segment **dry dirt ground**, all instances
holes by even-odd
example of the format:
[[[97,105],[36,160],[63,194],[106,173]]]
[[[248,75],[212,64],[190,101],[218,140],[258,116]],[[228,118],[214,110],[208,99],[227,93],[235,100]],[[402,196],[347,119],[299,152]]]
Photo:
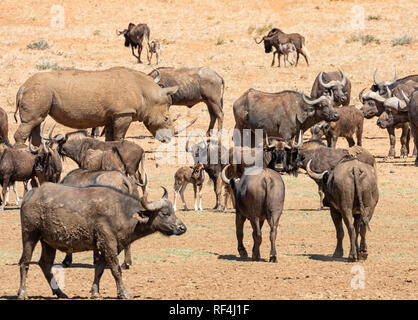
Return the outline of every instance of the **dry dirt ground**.
[[[100,70],[116,66],[123,66],[147,72],[153,67],[138,64],[114,30],[126,28],[129,22],[146,23],[150,26],[152,39],[159,39],[163,45],[162,66],[210,66],[222,75],[226,84],[224,100],[225,128],[233,128],[232,103],[247,89],[251,87],[273,92],[289,89],[309,92],[318,71],[341,68],[352,81],[352,103],[359,106],[358,93],[362,88],[370,86],[374,69],[379,68],[378,78],[384,80],[392,79],[395,66],[400,76],[417,73],[418,43],[418,3],[414,1],[254,1],[145,0],[141,1],[76,0],[70,1],[29,1],[1,0],[0,5],[0,106],[8,111],[11,141],[18,125],[13,120],[16,93],[20,85],[31,75],[38,71],[36,66],[48,64],[91,70]],[[334,228],[328,210],[318,211],[317,185],[303,174],[296,178],[285,176],[286,198],[277,239],[278,263],[267,263],[269,251],[268,227],[264,226],[264,241],[261,247],[262,262],[243,261],[238,258],[233,210],[223,213],[213,211],[214,195],[211,184],[204,185],[203,212],[177,212],[189,229],[183,236],[168,238],[155,234],[133,244],[133,267],[123,273],[124,283],[135,299],[416,299],[418,295],[418,168],[413,165],[413,158],[386,160],[389,144],[386,132],[376,127],[376,119],[365,120],[363,145],[376,156],[379,180],[380,198],[368,235],[369,260],[351,264],[344,259],[334,260],[331,256],[336,244]],[[19,269],[17,264],[21,253],[21,241],[19,211],[15,205],[0,214],[0,298],[15,298],[19,284]],[[270,68],[271,55],[266,55],[261,45],[257,46],[252,37],[270,25],[304,35],[311,55],[311,66],[307,66],[302,59],[297,67]],[[72,298],[88,298],[93,276],[92,253],[74,254],[74,267],[65,270],[65,292]],[[160,184],[169,188],[171,198],[174,172],[179,165],[155,166],[155,153],[147,153],[147,168],[149,173],[152,199],[161,195]],[[28,295],[34,298],[51,298],[51,292],[36,262],[39,258],[40,249],[38,244],[28,276]],[[199,116],[194,128],[207,129],[209,118],[204,104],[191,108],[173,106],[173,114],[180,113],[188,119]],[[105,270],[101,283],[101,292],[104,298],[116,296],[115,284],[110,272]],[[380,43],[345,42],[351,37],[359,34],[376,36]],[[149,138],[141,140],[130,138],[150,152],[161,144]],[[141,123],[130,126],[127,136],[150,135]],[[51,46],[44,50],[27,49],[30,41],[46,39]],[[412,44],[393,47],[391,41],[405,35],[412,37]],[[251,251],[252,241],[250,224],[246,223],[244,239],[247,250]],[[356,12],[365,13],[363,30],[355,30]],[[60,8],[64,9],[64,29],[57,29]],[[185,196],[190,208],[193,204],[192,187],[188,187]],[[70,159],[64,162],[64,174],[76,167]],[[58,125],[55,132],[67,132],[72,129]],[[346,258],[349,249],[347,235],[344,244]],[[57,253],[57,264],[64,257],[63,253]],[[18,184],[19,194],[23,194],[22,184]],[[396,150],[399,157],[400,144],[398,139]],[[341,140],[339,146],[346,147],[346,142]],[[49,117],[47,127],[54,122]]]

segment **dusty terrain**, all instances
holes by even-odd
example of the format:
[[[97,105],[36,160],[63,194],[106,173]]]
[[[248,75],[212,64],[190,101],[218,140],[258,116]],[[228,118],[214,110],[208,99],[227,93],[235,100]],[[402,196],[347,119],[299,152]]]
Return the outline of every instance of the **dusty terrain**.
[[[38,71],[35,65],[55,64],[59,66],[90,70],[100,70],[115,66],[125,66],[149,73],[152,67],[138,64],[115,31],[125,29],[129,22],[149,24],[152,38],[162,42],[162,66],[210,66],[222,75],[226,84],[224,99],[225,129],[233,128],[232,103],[247,89],[251,87],[273,92],[288,89],[309,92],[317,72],[341,68],[352,81],[352,103],[359,106],[358,93],[363,87],[370,87],[374,69],[378,68],[378,80],[392,79],[395,66],[400,76],[417,73],[418,45],[418,3],[414,1],[363,1],[360,6],[364,9],[364,30],[354,30],[351,23],[359,1],[217,1],[176,0],[112,1],[27,1],[2,0],[0,4],[0,106],[9,113],[10,140],[18,126],[13,119],[16,93],[20,85],[31,75]],[[376,156],[379,179],[380,199],[368,235],[369,260],[352,264],[343,259],[334,260],[331,256],[335,247],[335,231],[328,210],[317,211],[319,203],[316,185],[302,173],[298,178],[284,176],[286,191],[285,209],[281,218],[277,240],[278,264],[267,263],[269,251],[268,226],[264,226],[264,240],[261,248],[262,262],[243,261],[238,258],[233,211],[222,213],[210,210],[214,205],[213,185],[207,183],[204,187],[203,212],[181,211],[177,214],[189,228],[185,236],[168,238],[155,234],[133,244],[134,265],[123,273],[124,281],[133,298],[142,299],[418,299],[418,168],[413,165],[413,158],[399,159],[400,142],[397,138],[396,159],[385,160],[390,145],[386,132],[376,127],[376,119],[365,120],[363,145]],[[21,254],[21,242],[19,208],[12,206],[0,214],[0,297],[4,299],[15,298],[19,285],[19,269],[17,264]],[[262,45],[257,46],[252,38],[258,30],[271,25],[287,32],[298,32],[304,35],[311,55],[311,65],[307,67],[302,57],[298,66],[284,68],[270,67],[271,55],[265,55]],[[65,292],[72,298],[88,298],[93,276],[92,253],[74,254],[74,267],[65,270]],[[161,195],[160,184],[169,188],[171,198],[174,173],[179,164],[156,167],[154,153],[147,153],[147,168],[150,175],[151,196],[154,200]],[[28,278],[28,295],[34,298],[51,298],[51,292],[36,262],[41,251],[39,244],[35,251]],[[205,105],[200,104],[190,109],[179,106],[173,107],[173,114],[180,113],[188,119],[198,115],[200,120],[192,127],[206,130],[209,120]],[[100,283],[103,298],[116,297],[115,284],[110,272],[106,270]],[[50,27],[57,11],[50,11],[53,5],[61,5],[65,15],[64,29]],[[359,42],[345,43],[348,38],[358,35],[372,35],[381,41],[363,45]],[[161,144],[150,138],[140,140],[129,137],[150,152]],[[142,124],[136,123],[130,127],[127,136],[150,135]],[[51,46],[44,50],[27,49],[30,41],[46,39]],[[358,265],[364,269],[364,288],[350,285],[358,274]],[[391,41],[405,35],[412,37],[412,44],[393,47]],[[248,222],[245,229],[245,245],[250,253],[252,245],[251,228]],[[190,185],[185,194],[189,207],[193,207],[192,189]],[[70,159],[64,162],[64,174],[76,166]],[[67,132],[71,129],[58,124],[55,132]],[[344,245],[346,258],[349,250],[347,236]],[[55,261],[60,262],[65,255],[59,252]],[[23,195],[23,186],[18,183],[19,194]],[[345,147],[347,143],[340,139],[338,145]],[[47,127],[54,122],[49,117]]]

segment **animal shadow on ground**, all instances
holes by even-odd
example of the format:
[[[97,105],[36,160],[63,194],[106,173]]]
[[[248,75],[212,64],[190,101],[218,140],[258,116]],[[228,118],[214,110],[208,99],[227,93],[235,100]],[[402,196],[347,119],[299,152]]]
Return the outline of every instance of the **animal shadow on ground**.
[[[218,255],[218,259],[233,261],[253,261],[251,257],[243,258],[240,257],[235,255]],[[261,259],[257,262],[267,262],[267,260],[265,259]]]
[[[298,256],[307,257],[311,260],[321,261],[328,262],[340,261],[341,262],[349,262],[348,258],[338,258],[334,257],[331,255],[313,254],[296,254],[291,256]]]
[[[74,263],[69,267],[64,267],[64,269],[79,268],[84,268],[93,269],[96,267],[92,264],[86,264],[78,263]],[[30,265],[39,265],[39,263],[37,262],[30,262]],[[20,264],[17,263],[16,263],[5,264],[15,266]],[[62,266],[62,265],[57,263],[52,266],[56,267],[57,265]],[[108,269],[107,265],[106,268],[107,269]]]

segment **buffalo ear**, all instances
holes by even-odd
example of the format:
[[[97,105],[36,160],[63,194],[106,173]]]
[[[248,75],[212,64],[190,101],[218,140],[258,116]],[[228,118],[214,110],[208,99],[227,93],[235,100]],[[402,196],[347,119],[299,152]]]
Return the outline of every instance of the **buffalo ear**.
[[[178,91],[179,87],[177,86],[171,86],[173,87],[162,88],[161,91],[162,89],[162,94],[165,95],[172,95],[176,93]]]

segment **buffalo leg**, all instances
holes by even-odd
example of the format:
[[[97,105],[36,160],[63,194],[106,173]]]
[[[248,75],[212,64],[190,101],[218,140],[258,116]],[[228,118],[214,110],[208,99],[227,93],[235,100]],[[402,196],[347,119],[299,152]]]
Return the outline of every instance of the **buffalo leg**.
[[[2,193],[2,197],[3,201],[1,207],[0,206],[0,211],[4,211],[4,209],[6,201],[5,202],[7,190],[9,185],[9,181],[10,177],[8,176],[4,176],[3,178]]]
[[[120,116],[116,117],[113,121],[113,140],[115,141],[119,141],[123,140],[130,125],[132,121],[132,115],[130,114],[128,115]]]
[[[41,240],[42,250],[41,257],[39,261],[39,265],[41,268],[47,281],[51,288],[53,294],[60,298],[68,298],[66,294],[62,292],[58,285],[57,281],[55,280],[54,276],[51,271],[55,257],[56,253],[56,249],[51,247],[45,242]]]
[[[401,144],[401,153],[400,157],[403,158],[407,158],[409,153],[409,149],[410,131],[409,124],[407,123],[406,122],[402,128],[402,132],[400,140]]]
[[[354,219],[351,208],[343,208],[341,213],[345,224],[350,238],[350,252],[348,257],[349,261],[356,261],[358,256],[357,255],[355,239],[356,241],[356,232],[354,226]]]
[[[252,260],[257,261],[261,260],[260,259],[260,248],[262,241],[262,236],[260,222],[257,218],[255,221],[251,221],[251,223],[253,230],[252,237],[253,235],[253,242],[252,256]]]
[[[324,208],[323,202],[324,198],[324,193],[322,189],[321,185],[318,185],[318,192],[320,199],[320,205],[319,210],[323,210]]]
[[[68,253],[65,257],[61,264],[65,267],[70,267],[72,263],[72,254]]]
[[[349,145],[349,147],[353,147],[355,144],[355,142],[353,138],[351,137],[346,137],[346,139]]]
[[[122,273],[121,268],[120,268],[116,250],[109,247],[105,245],[105,247],[102,253],[104,257],[106,262],[109,267],[114,278],[116,283],[118,298],[125,299],[129,299],[130,297],[129,293],[128,292],[124,286],[122,279]]]
[[[105,269],[106,265],[106,263],[102,255],[99,255],[99,259],[98,259],[96,264],[95,265],[95,271],[93,284],[90,292],[91,294],[91,299],[100,298],[100,287],[99,283]]]
[[[222,181],[220,177],[220,174],[218,174],[214,180],[214,190],[216,197],[216,203],[214,208],[212,209],[217,210],[222,210],[221,202],[222,192]]]
[[[416,157],[415,161],[415,165],[418,166],[418,156],[417,152],[418,144],[418,126],[415,126],[411,121],[411,133],[413,137],[414,143],[414,154]]]
[[[19,262],[20,270],[20,287],[18,291],[18,300],[28,299],[26,288],[26,283],[27,275],[29,267],[35,246],[39,239],[38,237],[32,235],[28,236],[23,233],[22,245],[23,243],[23,250],[22,255]]]
[[[362,146],[362,136],[363,130],[363,126],[361,123],[357,129],[356,133],[357,143],[358,146]]]
[[[393,127],[388,127],[387,130],[389,135],[390,143],[390,147],[389,151],[388,156],[389,159],[393,159],[395,156],[395,147],[396,143],[395,136],[395,131]]]
[[[238,245],[238,251],[241,258],[247,258],[248,256],[248,254],[243,244],[243,229],[246,218],[237,212],[236,215],[236,234]]]
[[[121,264],[121,268],[125,270],[129,269],[129,268],[133,263],[132,264],[131,251],[131,245],[129,244],[124,250],[124,261],[122,265]]]
[[[339,258],[343,257],[343,244],[344,232],[342,222],[342,218],[341,213],[334,209],[335,208],[330,208],[330,211],[331,215],[336,231],[337,245],[333,255],[334,258]]]

